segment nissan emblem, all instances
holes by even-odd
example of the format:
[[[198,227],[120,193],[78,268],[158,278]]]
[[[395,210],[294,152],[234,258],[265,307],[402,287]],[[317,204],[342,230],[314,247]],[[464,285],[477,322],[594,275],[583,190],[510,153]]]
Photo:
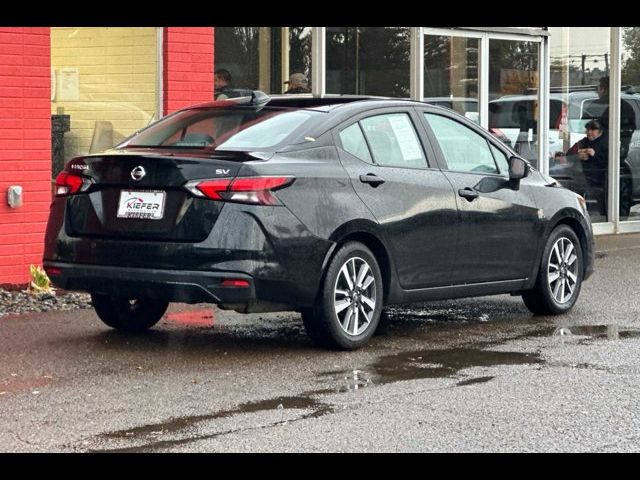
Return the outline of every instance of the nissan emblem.
[[[142,179],[146,174],[146,173],[145,169],[141,166],[137,166],[132,170],[130,175],[133,180],[138,181]]]

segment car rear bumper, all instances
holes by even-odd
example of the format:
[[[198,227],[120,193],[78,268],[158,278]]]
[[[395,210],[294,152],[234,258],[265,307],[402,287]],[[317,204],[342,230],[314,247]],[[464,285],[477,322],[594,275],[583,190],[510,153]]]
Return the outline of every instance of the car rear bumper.
[[[169,301],[189,303],[214,303],[229,308],[250,311],[256,304],[255,284],[252,277],[243,273],[223,272],[182,271],[141,268],[132,268],[56,262],[44,262],[44,266],[53,284],[61,288],[72,290],[79,290],[115,296],[156,298]],[[243,286],[227,286],[222,284],[226,280],[239,280]]]
[[[312,305],[319,287],[327,254],[335,243],[310,233],[302,223],[284,207],[259,207],[236,204],[226,204],[207,238],[202,242],[178,242],[155,239],[137,240],[127,238],[90,236],[80,237],[69,235],[65,226],[65,207],[59,198],[52,209],[45,239],[44,266],[62,269],[61,275],[50,275],[55,284],[63,288],[133,296],[136,292],[155,298],[188,303],[208,302],[217,304],[224,308],[255,312],[293,309]],[[221,282],[229,278],[248,279],[250,287],[222,287]]]

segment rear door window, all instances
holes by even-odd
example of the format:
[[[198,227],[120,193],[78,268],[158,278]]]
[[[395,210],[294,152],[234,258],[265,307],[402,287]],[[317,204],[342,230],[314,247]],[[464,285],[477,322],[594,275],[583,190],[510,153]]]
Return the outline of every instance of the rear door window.
[[[416,131],[410,118],[407,113],[389,113],[366,118],[360,121],[361,126],[369,145],[374,159],[377,164],[387,166],[418,168],[426,168],[427,164],[425,156]]]

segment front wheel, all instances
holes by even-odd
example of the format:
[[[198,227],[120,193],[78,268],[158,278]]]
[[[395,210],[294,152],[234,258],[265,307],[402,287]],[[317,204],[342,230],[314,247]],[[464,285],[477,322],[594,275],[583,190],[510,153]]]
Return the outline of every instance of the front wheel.
[[[140,332],[149,329],[159,321],[168,308],[169,302],[144,298],[133,298],[121,297],[92,293],[91,296],[93,306],[99,318],[107,325],[118,330],[130,332]]]
[[[568,225],[560,225],[553,230],[548,239],[543,253],[535,286],[532,290],[523,292],[522,297],[525,304],[533,313],[544,315],[555,315],[564,313],[571,309],[577,300],[581,288],[583,272],[583,261],[582,252],[579,240],[574,231]]]
[[[331,349],[352,350],[359,348],[367,343],[376,329],[379,321],[383,302],[383,289],[382,278],[376,258],[364,244],[357,242],[349,242],[339,250],[329,264],[317,299],[313,308],[302,310],[303,322],[308,335],[316,345]]]

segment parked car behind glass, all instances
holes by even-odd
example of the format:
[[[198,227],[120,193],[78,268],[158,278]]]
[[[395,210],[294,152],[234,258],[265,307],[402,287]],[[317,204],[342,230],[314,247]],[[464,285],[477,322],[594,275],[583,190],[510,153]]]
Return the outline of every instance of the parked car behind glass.
[[[299,310],[308,334],[317,345],[351,350],[363,346],[376,331],[383,306],[438,299],[504,293],[521,294],[528,308],[538,314],[561,314],[576,303],[583,281],[591,275],[593,262],[593,232],[583,199],[540,173],[482,128],[450,110],[418,102],[347,97],[314,98],[307,96],[268,97],[257,94],[232,101],[215,102],[181,110],[146,128],[108,152],[74,158],[58,177],[46,235],[44,266],[56,286],[89,291],[98,316],[111,328],[141,332],[158,322],[170,302],[209,302],[242,312]]]
[[[569,189],[580,192],[586,182],[579,164],[557,162],[573,145],[585,135],[585,126],[591,119],[600,119],[609,105],[600,101],[595,90],[550,94],[549,123],[550,128],[548,137],[549,149],[550,175],[558,180]],[[490,128],[498,129],[508,137],[517,152],[529,159],[535,158],[537,154],[537,129],[535,125],[537,95],[504,96],[489,103],[489,122]],[[634,204],[640,203],[640,95],[622,93],[621,98],[622,104],[621,133],[622,140],[621,156],[621,190],[620,194],[621,216],[626,217]],[[605,188],[595,195],[605,195]],[[562,125],[565,118],[566,124]]]

